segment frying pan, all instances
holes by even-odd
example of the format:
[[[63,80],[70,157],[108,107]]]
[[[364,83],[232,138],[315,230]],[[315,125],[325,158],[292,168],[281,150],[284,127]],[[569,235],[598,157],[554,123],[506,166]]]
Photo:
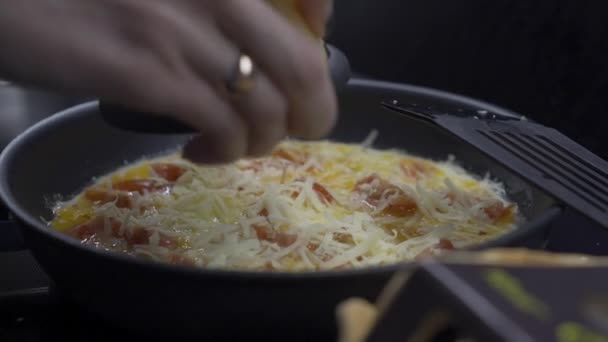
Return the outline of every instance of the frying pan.
[[[164,336],[172,339],[195,336],[202,340],[216,338],[261,337],[284,340],[309,339],[330,340],[336,336],[334,312],[337,303],[348,297],[363,297],[373,301],[394,270],[416,266],[412,263],[362,269],[297,273],[214,270],[156,263],[120,254],[94,249],[47,227],[43,220],[51,217],[49,202],[58,196],[65,197],[76,194],[96,176],[112,171],[127,162],[176,150],[189,138],[190,134],[170,134],[136,133],[114,127],[101,117],[97,102],[90,102],[66,110],[40,122],[16,138],[4,151],[0,159],[0,196],[13,215],[14,224],[4,224],[2,229],[20,229],[24,243],[56,285],[74,301],[102,319],[104,323],[115,325],[152,336]],[[388,98],[428,105],[458,107],[468,110],[486,110],[510,117],[516,114],[484,102],[432,89],[361,79],[351,79],[339,94],[340,118],[329,139],[346,142],[361,142],[374,127],[379,133],[375,148],[398,148],[425,157],[443,160],[452,155],[471,172],[482,176],[487,172],[504,183],[509,197],[518,204],[527,221],[516,230],[475,248],[480,249],[496,246],[517,246],[542,247],[550,228],[550,223],[562,212],[557,202],[519,176],[471,146],[434,126],[382,109],[380,103]]]

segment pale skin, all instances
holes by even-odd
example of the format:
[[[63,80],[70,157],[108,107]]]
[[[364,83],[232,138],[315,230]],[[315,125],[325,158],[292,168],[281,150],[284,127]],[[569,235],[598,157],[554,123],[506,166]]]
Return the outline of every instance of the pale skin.
[[[185,147],[184,155],[193,161],[210,163],[229,162],[238,158],[265,154],[281,139],[288,135],[314,139],[324,137],[334,125],[337,111],[335,93],[317,40],[295,27],[262,0],[19,0],[15,1],[0,1],[0,77],[23,83],[76,94],[90,95],[153,113],[168,113],[199,130],[201,134]],[[246,50],[257,66],[255,85],[251,91],[237,98],[229,97],[223,88],[224,82],[241,49]],[[331,0],[299,0],[303,14],[317,35],[322,36],[331,7]]]

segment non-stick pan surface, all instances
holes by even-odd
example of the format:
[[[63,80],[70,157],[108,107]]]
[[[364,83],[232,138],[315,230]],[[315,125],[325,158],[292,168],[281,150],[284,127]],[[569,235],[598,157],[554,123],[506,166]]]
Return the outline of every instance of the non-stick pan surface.
[[[65,197],[77,193],[96,176],[106,173],[130,161],[176,149],[186,140],[187,136],[133,134],[115,129],[102,122],[95,103],[89,103],[62,112],[34,126],[12,142],[5,150],[0,160],[0,195],[20,224],[27,246],[57,285],[77,302],[111,323],[156,336],[270,336],[292,341],[296,337],[316,336],[331,339],[335,331],[334,313],[336,304],[344,298],[356,296],[374,299],[396,266],[368,269],[296,274],[282,273],[216,271],[153,263],[130,257],[92,249],[47,228],[42,219],[50,218],[49,202],[58,194]],[[374,129],[380,131],[375,148],[395,147],[430,158],[445,159],[451,154],[466,167],[481,176],[488,172],[505,183],[510,197],[518,203],[528,222],[516,231],[480,248],[496,245],[541,246],[548,231],[550,222],[561,212],[554,201],[518,177],[469,146],[433,127],[381,109],[380,100],[395,99],[423,104],[458,106],[468,109],[484,109],[507,115],[514,115],[500,108],[459,96],[425,88],[362,80],[352,80],[340,96],[340,119],[331,139],[348,142],[360,142]]]

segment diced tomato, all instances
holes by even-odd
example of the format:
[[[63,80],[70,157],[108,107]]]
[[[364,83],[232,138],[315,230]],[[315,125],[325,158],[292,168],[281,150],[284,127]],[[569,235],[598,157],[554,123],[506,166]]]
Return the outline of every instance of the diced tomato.
[[[105,232],[105,226],[107,222],[110,226],[110,229],[112,237],[125,240],[129,246],[136,245],[143,245],[148,244],[153,232],[146,228],[142,227],[136,227],[130,230],[121,231],[122,222],[112,218],[95,217],[87,222],[77,226],[67,231],[68,234],[82,240],[90,238],[98,234]],[[159,246],[168,248],[169,249],[175,249],[179,247],[179,242],[176,238],[167,235],[163,233],[159,233]]]
[[[353,244],[354,242],[352,235],[349,233],[344,233],[337,232],[333,233],[333,239],[339,242],[344,243]]]
[[[415,160],[407,161],[401,161],[400,166],[401,170],[409,177],[413,178],[417,178],[421,175],[428,173],[429,171],[434,170],[432,166],[422,161]]]
[[[111,202],[116,202],[116,206],[120,208],[132,208],[133,203],[132,202],[131,194],[136,192],[142,194],[146,191],[152,192],[159,191],[165,191],[169,189],[169,185],[160,183],[156,181],[143,179],[144,180],[125,180],[114,183],[111,190],[104,187],[103,185],[90,187],[85,190],[84,197],[90,201],[103,204]]]
[[[117,190],[131,192],[136,192],[142,194],[146,191],[151,192],[167,190],[170,187],[166,184],[163,184],[157,181],[148,179],[135,179],[131,180],[125,180],[113,183],[112,187]]]
[[[362,179],[355,185],[355,190],[366,194],[367,196],[365,201],[375,207],[384,196],[389,196],[393,197],[388,205],[383,212],[386,214],[394,216],[406,216],[411,214],[417,210],[417,202],[397,186],[381,178],[376,174],[372,175]],[[377,184],[370,189],[364,189],[363,184]]]
[[[170,249],[175,249],[179,247],[179,242],[177,238],[167,235],[163,233],[159,233],[159,246],[164,247]]]
[[[187,170],[183,167],[175,164],[167,163],[156,163],[151,165],[152,170],[160,177],[170,182],[174,182],[178,180]]]
[[[324,262],[326,262],[332,259],[334,257],[326,253],[324,254],[319,258]]]
[[[189,257],[181,255],[176,254],[172,254],[170,257],[170,262],[173,264],[185,265],[190,266],[194,266],[195,264],[195,260]]]
[[[306,247],[311,251],[315,251],[319,246],[319,244],[311,242],[307,243]]]
[[[450,240],[442,238],[437,245],[436,245],[438,249],[448,250],[452,250],[454,249],[454,245],[453,244]]]
[[[100,225],[100,221],[95,219],[76,226],[67,231],[68,235],[73,236],[81,240],[84,240],[92,237],[99,232]]]
[[[440,253],[444,251],[452,250],[454,249],[454,245],[453,244],[450,240],[441,238],[438,243],[432,246],[428,247],[423,250],[414,258],[419,259],[420,259],[428,257],[431,257],[435,255],[435,251]]]
[[[309,166],[306,170],[306,172],[313,173],[313,174],[318,172],[321,170],[316,166],[313,165]]]
[[[379,174],[378,176],[376,173],[373,174],[362,179],[357,182],[355,186],[355,189],[360,189],[361,185],[365,184],[369,184],[373,183],[376,179],[380,180]]]
[[[444,197],[448,199],[448,203],[450,204],[453,204],[456,200],[457,197],[456,194],[450,191]]]
[[[132,206],[131,196],[127,193],[119,193],[114,191],[110,191],[104,188],[98,187],[91,187],[86,189],[84,193],[85,198],[93,202],[97,202],[103,204],[111,202],[116,202],[116,206],[119,208],[131,208]]]
[[[355,191],[366,192],[368,202],[373,205],[377,204],[378,201],[381,200],[384,194],[391,195],[401,192],[400,188],[381,178],[376,174],[371,175],[358,181],[355,187]],[[376,183],[377,185],[369,189],[364,190],[362,185],[367,184],[371,184]]]
[[[146,228],[141,227],[137,227],[132,229],[131,233],[125,232],[124,236],[116,232],[115,237],[116,237],[125,239],[129,245],[143,245],[150,244],[150,239],[154,232]],[[167,235],[163,233],[159,233],[159,238],[158,245],[172,250],[178,248],[179,244],[178,240],[174,237]]]
[[[293,244],[297,239],[297,234],[281,233],[276,233],[274,237],[274,239],[280,247],[287,247]]]
[[[272,156],[280,158],[291,162],[300,165],[302,165],[306,163],[309,157],[304,153],[284,148],[277,148],[272,152]]]
[[[484,213],[488,216],[488,218],[494,221],[496,221],[504,217],[508,214],[510,213],[510,206],[505,206],[502,202],[498,201],[488,206],[483,209]]]
[[[313,189],[321,200],[327,203],[331,203],[334,199],[330,192],[322,185],[316,182],[315,182],[312,187]]]
[[[258,239],[271,242],[275,242],[281,247],[287,247],[293,244],[297,239],[297,234],[284,233],[280,232],[274,232],[271,227],[265,225],[261,225],[253,224],[252,226],[256,233]]]
[[[130,233],[126,231],[123,237],[119,235],[115,237],[121,237],[125,239],[129,245],[141,245],[149,243],[149,239],[152,233],[146,229],[142,227],[135,227]]]
[[[252,226],[255,231],[257,236],[259,240],[268,240],[273,236],[271,227],[262,225],[253,224]]]
[[[401,217],[410,215],[417,210],[417,205],[416,201],[404,193],[400,193],[397,197],[393,198],[389,204],[384,210],[385,213],[394,216]]]
[[[82,224],[76,226],[69,230],[68,229],[68,234],[75,237],[79,238],[81,240],[87,239],[92,237],[99,233],[103,232],[107,221],[110,225],[110,228],[113,234],[119,230],[120,226],[120,222],[114,219],[105,219],[101,217],[96,217]]]

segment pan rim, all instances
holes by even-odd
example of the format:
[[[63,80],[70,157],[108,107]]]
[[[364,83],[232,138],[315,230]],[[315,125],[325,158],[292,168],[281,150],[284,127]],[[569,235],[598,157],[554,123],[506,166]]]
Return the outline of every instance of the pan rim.
[[[27,129],[9,143],[0,156],[0,198],[25,229],[32,229],[67,248],[109,261],[135,267],[143,272],[152,270],[167,273],[178,273],[185,276],[208,277],[218,279],[241,280],[281,281],[311,279],[311,280],[343,278],[364,276],[383,275],[410,268],[416,267],[417,261],[404,261],[386,265],[336,270],[300,271],[278,271],[238,270],[184,266],[145,260],[122,253],[97,249],[82,244],[78,241],[60,232],[48,228],[43,222],[29,214],[18,202],[10,190],[8,168],[10,161],[18,155],[21,146],[42,131],[46,131],[51,126],[63,122],[70,117],[76,117],[96,110],[99,101],[91,101],[68,108],[40,121]],[[382,90],[402,91],[475,106],[501,114],[518,117],[522,115],[494,105],[462,95],[426,87],[367,79],[351,79],[347,87],[372,88]],[[479,250],[505,244],[528,231],[539,222],[549,222],[562,212],[561,208],[556,205],[546,210],[542,215],[493,240],[464,249],[467,250]],[[35,249],[32,254],[36,255]]]

